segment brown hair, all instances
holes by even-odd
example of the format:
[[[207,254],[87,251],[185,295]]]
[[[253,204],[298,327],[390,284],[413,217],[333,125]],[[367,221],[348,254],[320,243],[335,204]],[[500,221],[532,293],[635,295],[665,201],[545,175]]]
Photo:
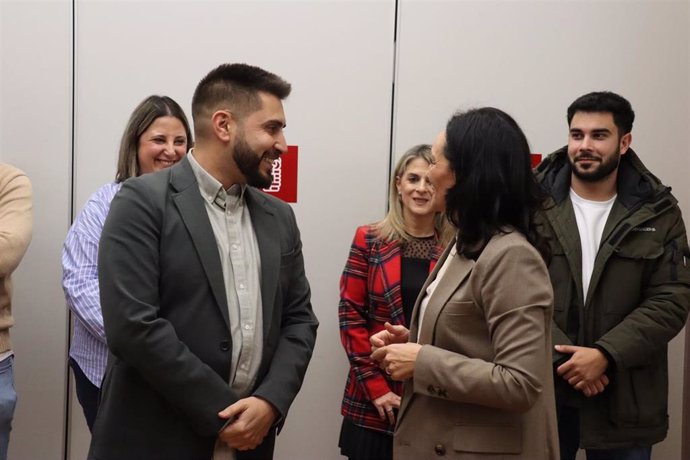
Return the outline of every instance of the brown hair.
[[[152,95],[143,100],[132,112],[121,139],[116,177],[116,182],[122,182],[131,177],[139,176],[141,173],[138,161],[139,138],[157,118],[171,116],[177,118],[183,124],[187,138],[187,149],[193,144],[191,131],[186,117],[181,107],[171,97]]]

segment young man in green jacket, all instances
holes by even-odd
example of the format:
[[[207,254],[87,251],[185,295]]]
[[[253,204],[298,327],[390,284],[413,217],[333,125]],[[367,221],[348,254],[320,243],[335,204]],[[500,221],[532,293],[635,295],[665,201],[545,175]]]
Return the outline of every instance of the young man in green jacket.
[[[544,234],[549,240],[552,254],[549,269],[554,291],[554,362],[561,456],[563,460],[575,459],[578,448],[587,449],[587,459],[651,459],[651,445],[665,439],[668,429],[667,397],[668,387],[667,343],[684,327],[690,305],[690,253],[681,212],[670,190],[648,171],[630,146],[634,113],[627,99],[610,92],[596,92],[579,97],[568,109],[569,136],[567,145],[549,156],[537,168],[538,178],[548,194],[547,206],[540,218]]]

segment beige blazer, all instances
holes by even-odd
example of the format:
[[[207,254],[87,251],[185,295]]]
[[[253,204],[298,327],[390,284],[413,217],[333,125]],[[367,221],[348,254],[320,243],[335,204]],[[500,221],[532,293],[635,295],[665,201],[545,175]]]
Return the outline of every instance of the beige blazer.
[[[420,301],[426,294],[426,289],[448,257],[452,243],[442,256],[421,292],[413,313],[410,340],[422,344],[415,366],[414,377],[406,382],[394,440],[394,458],[415,460],[436,458],[553,460],[559,458],[559,454],[551,362],[551,326],[553,294],[547,269],[537,250],[518,232],[494,235],[476,262],[456,254],[430,297],[421,330],[418,330]]]

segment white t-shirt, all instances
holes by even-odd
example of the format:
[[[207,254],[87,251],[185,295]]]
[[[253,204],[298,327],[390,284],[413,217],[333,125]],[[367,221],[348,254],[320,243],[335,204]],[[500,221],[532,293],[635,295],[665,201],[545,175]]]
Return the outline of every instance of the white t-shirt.
[[[605,225],[617,195],[605,201],[593,201],[585,199],[576,194],[571,187],[570,193],[579,233],[581,243],[582,261],[582,283],[584,299],[587,298],[588,289],[595,261],[599,248]]]

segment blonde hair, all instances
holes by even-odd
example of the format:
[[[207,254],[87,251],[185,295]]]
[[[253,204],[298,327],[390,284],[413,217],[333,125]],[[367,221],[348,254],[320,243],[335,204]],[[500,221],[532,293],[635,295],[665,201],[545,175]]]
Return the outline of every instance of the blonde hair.
[[[398,194],[396,183],[398,178],[402,177],[410,163],[417,159],[421,158],[429,164],[433,163],[433,158],[431,154],[431,146],[427,144],[420,144],[414,146],[405,152],[398,161],[391,177],[389,188],[389,210],[385,217],[379,222],[373,225],[380,239],[387,242],[397,240],[408,241],[414,238],[405,231],[405,223],[403,213],[402,204]],[[444,245],[454,236],[454,231],[451,226],[444,213],[436,213],[434,220],[434,227],[435,231],[438,236],[440,244]]]

